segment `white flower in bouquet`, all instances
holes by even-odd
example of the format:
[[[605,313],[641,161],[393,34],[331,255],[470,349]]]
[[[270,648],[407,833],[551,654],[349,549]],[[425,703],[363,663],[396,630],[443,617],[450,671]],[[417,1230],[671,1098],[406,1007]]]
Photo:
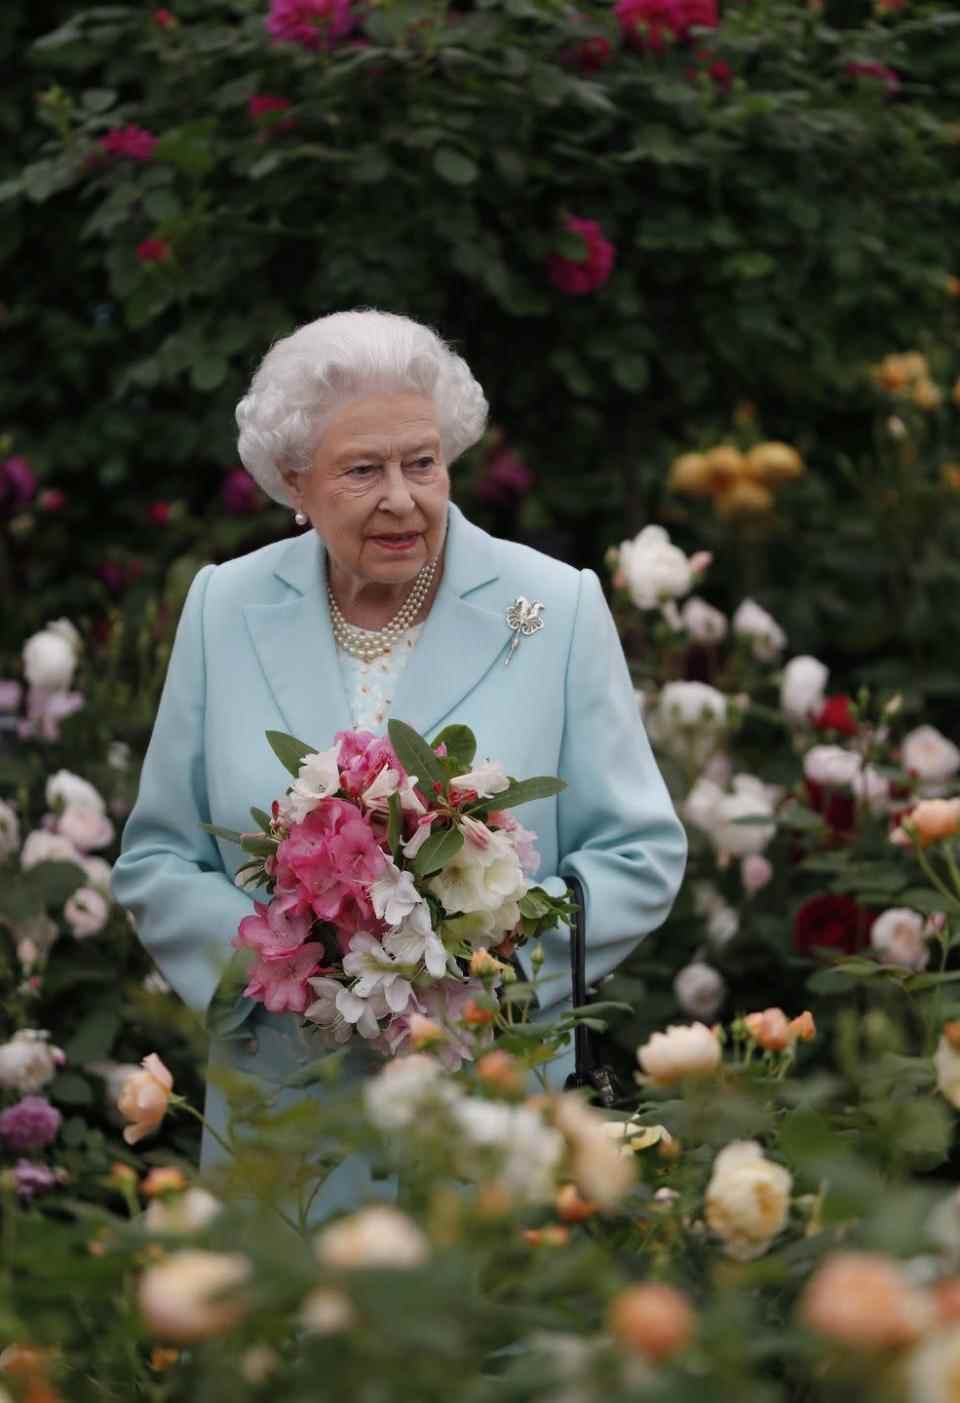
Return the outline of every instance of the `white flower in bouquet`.
[[[417,890],[411,873],[398,868],[391,858],[387,857],[381,874],[370,886],[370,897],[376,916],[391,926],[399,925],[418,908],[426,905]]]
[[[110,819],[103,813],[89,807],[70,804],[56,818],[56,832],[73,844],[76,849],[83,853],[107,846],[114,839],[114,827]]]
[[[800,725],[809,723],[812,717],[823,707],[829,670],[823,663],[810,655],[799,655],[789,660],[783,670],[780,695],[781,707],[790,722]]]
[[[523,1202],[532,1203],[552,1201],[556,1188],[556,1177],[564,1151],[564,1137],[545,1123],[542,1117],[530,1108],[463,1096],[452,1105],[453,1119],[465,1138],[462,1157],[464,1175],[471,1177],[491,1178]]]
[[[331,1268],[360,1269],[410,1269],[426,1262],[430,1254],[429,1243],[414,1221],[404,1213],[386,1204],[374,1204],[342,1219],[321,1231],[314,1239],[314,1251],[320,1263]]]
[[[380,994],[390,1010],[399,1013],[406,1008],[413,992],[409,977],[413,972],[408,966],[400,964],[378,939],[364,932],[358,932],[351,940],[349,952],[343,958],[343,971],[355,981],[350,989],[342,988],[337,999],[337,1006],[342,1015],[351,1022],[357,1022],[363,1015],[363,1008],[354,1015],[356,1003],[362,1004],[374,994]]]
[[[448,789],[454,796],[466,793],[474,793],[480,798],[491,798],[507,789],[510,781],[501,762],[488,760],[471,770],[450,780]]]
[[[393,794],[398,794],[402,811],[423,815],[427,811],[415,791],[417,776],[406,776],[402,779],[397,771],[385,766],[362,794],[361,801],[365,808],[371,811],[386,814],[389,809],[389,801]]]
[[[726,993],[725,981],[718,971],[704,961],[694,960],[678,972],[673,982],[673,991],[678,1003],[684,1012],[697,1019],[708,1019],[713,1017],[722,1004]]]
[[[758,1143],[753,1141],[735,1141],[724,1148],[716,1157],[706,1192],[706,1219],[711,1231],[721,1239],[727,1255],[738,1261],[750,1261],[764,1254],[787,1220],[793,1178],[786,1168],[767,1159]]]
[[[828,788],[851,788],[862,769],[862,757],[857,753],[839,746],[826,744],[813,746],[805,755],[803,759],[804,775],[811,783]]]
[[[938,1090],[955,1108],[960,1109],[960,1024],[954,1021],[945,1025],[933,1058]]]
[[[723,693],[708,684],[694,681],[669,682],[661,689],[655,710],[650,719],[650,733],[655,742],[670,754],[699,770],[709,761],[711,755],[718,747],[728,725],[728,702]]]
[[[63,1052],[48,1041],[48,1035],[44,1030],[20,1029],[6,1043],[0,1044],[0,1087],[26,1095],[35,1093],[52,1080],[64,1060]]]
[[[434,1109],[448,1109],[458,1097],[457,1089],[447,1077],[444,1069],[436,1059],[422,1053],[415,1053],[388,1061],[380,1072],[365,1081],[363,1091],[366,1112],[372,1123],[381,1131],[408,1129],[418,1123],[423,1115]]]
[[[523,873],[518,854],[506,832],[489,828],[478,820],[464,816],[458,821],[465,840],[458,854],[426,884],[448,913],[495,912],[507,902],[516,902],[530,886]]]
[[[672,544],[666,530],[658,525],[646,526],[632,541],[624,541],[619,548],[618,561],[618,572],[634,604],[642,610],[657,608],[666,600],[679,598],[687,594],[693,585],[694,573],[689,560],[681,549]]]
[[[141,1277],[138,1294],[141,1313],[148,1333],[175,1343],[190,1343],[207,1339],[223,1333],[240,1320],[245,1312],[243,1301],[235,1294],[252,1276],[252,1264],[244,1254],[214,1252],[197,1249],[185,1249],[148,1268]]]
[[[46,804],[52,809],[65,809],[71,806],[91,809],[98,813],[105,813],[106,808],[104,800],[95,787],[83,778],[65,769],[61,769],[48,778],[45,789]]]
[[[733,615],[732,628],[734,635],[748,640],[754,657],[759,661],[768,662],[776,660],[786,646],[787,640],[785,633],[768,612],[752,599],[747,598],[742,601]]]
[[[299,823],[324,799],[336,794],[340,786],[340,775],[338,765],[338,746],[325,751],[309,753],[303,757],[297,776],[294,780],[287,797],[280,805],[281,816],[286,823]]]
[[[106,925],[110,912],[110,901],[96,888],[83,886],[77,889],[66,902],[64,908],[64,916],[75,938],[82,939],[99,933]]]
[[[311,976],[307,982],[317,997],[305,1008],[304,1017],[317,1025],[324,1034],[336,1044],[343,1044],[353,1036],[355,1022],[346,1020],[339,1011],[337,1001],[344,987],[339,981],[323,976]],[[375,1031],[368,1036],[377,1036]]]
[[[888,908],[877,917],[871,929],[870,938],[871,948],[882,962],[896,965],[916,971],[925,969],[929,961],[926,921],[918,912],[905,908]]]
[[[82,859],[73,843],[66,837],[40,828],[29,833],[21,850],[20,858],[22,869],[27,870],[43,862],[71,862],[81,868]]]
[[[680,622],[692,642],[703,645],[709,645],[720,642],[725,638],[728,630],[728,624],[725,614],[697,596],[691,596],[685,602],[680,612]]]
[[[900,758],[903,768],[918,780],[918,793],[923,797],[941,797],[948,783],[960,768],[960,750],[937,729],[929,725],[921,725],[905,735],[901,744]]]
[[[22,650],[22,661],[24,674],[30,686],[47,691],[65,691],[70,687],[78,660],[81,643],[80,635],[68,620],[60,619],[49,624],[43,629],[26,640]]]
[[[144,1226],[148,1232],[160,1234],[186,1234],[203,1231],[223,1209],[220,1200],[203,1187],[194,1185],[189,1187],[181,1193],[162,1198],[158,1197],[151,1200],[144,1215]]]
[[[637,1057],[644,1073],[655,1085],[668,1085],[685,1078],[709,1075],[716,1071],[721,1061],[721,1049],[719,1041],[712,1031],[700,1021],[689,1025],[669,1025],[665,1032],[656,1032],[637,1051]]]
[[[410,912],[396,929],[386,935],[383,941],[384,949],[401,964],[414,967],[422,960],[428,973],[434,978],[441,979],[447,968],[447,952],[441,940],[432,927],[429,907],[421,900]]]
[[[563,1093],[553,1099],[553,1123],[566,1142],[570,1175],[582,1195],[589,1201],[603,1207],[609,1207],[620,1201],[631,1189],[635,1181],[635,1172],[632,1160],[623,1156],[619,1145],[608,1135],[606,1118],[588,1105],[576,1093]]]
[[[18,815],[13,807],[4,801],[0,799],[0,860],[4,859],[17,851],[20,841],[20,835]]]

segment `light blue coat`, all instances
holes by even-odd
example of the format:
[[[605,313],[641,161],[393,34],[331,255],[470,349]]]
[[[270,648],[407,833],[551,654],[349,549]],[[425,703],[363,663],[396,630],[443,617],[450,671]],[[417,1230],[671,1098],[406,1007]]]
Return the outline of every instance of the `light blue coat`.
[[[450,722],[466,723],[477,735],[479,755],[497,758],[517,778],[559,774],[568,786],[558,797],[525,805],[517,816],[538,834],[542,863],[538,879],[560,893],[565,875],[580,878],[586,895],[587,982],[598,981],[666,918],[684,872],[686,841],[645,736],[621,647],[597,577],[525,547],[490,537],[450,507],[443,578],[434,604],[398,686],[392,714],[428,736]],[[176,992],[196,1011],[206,1011],[230,954],[232,937],[253,901],[231,879],[244,854],[235,846],[204,833],[202,822],[249,831],[251,804],[266,809],[291,781],[263,737],[267,729],[281,729],[322,750],[352,724],[328,617],[323,544],[313,531],[198,573],[186,598],[135,805],[127,824],[113,882],[115,899],[131,912],[141,939]],[[221,1028],[237,1036],[211,1040],[211,1062],[236,1065],[270,1083],[281,1084],[301,1059],[293,1015],[270,1015],[243,1002]],[[570,997],[569,945],[565,928],[546,938],[542,1005]],[[504,664],[511,637],[504,613],[519,595],[544,603],[542,631],[522,640],[508,667]],[[325,1211],[363,1193],[353,1174],[323,1193]],[[208,1088],[207,1116],[222,1127],[226,1109],[213,1086]],[[572,1054],[551,1064],[551,1081],[560,1085],[572,1065]],[[360,1054],[352,1059],[358,1076],[369,1064]],[[207,1142],[203,1160],[216,1157]]]

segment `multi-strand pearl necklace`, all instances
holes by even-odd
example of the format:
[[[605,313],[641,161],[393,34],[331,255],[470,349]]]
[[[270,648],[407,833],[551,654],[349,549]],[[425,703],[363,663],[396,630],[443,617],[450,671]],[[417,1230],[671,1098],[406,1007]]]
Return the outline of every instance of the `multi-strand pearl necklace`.
[[[328,581],[328,597],[332,631],[337,644],[352,656],[368,663],[389,652],[399,637],[415,623],[433,583],[438,563],[436,559],[426,563],[417,574],[411,592],[398,612],[387,624],[376,630],[363,629],[349,623],[342,614]]]

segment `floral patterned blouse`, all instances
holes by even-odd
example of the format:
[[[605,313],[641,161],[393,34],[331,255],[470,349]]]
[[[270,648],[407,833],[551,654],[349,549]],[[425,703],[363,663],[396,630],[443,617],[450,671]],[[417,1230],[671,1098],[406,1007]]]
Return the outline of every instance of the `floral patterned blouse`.
[[[384,733],[399,680],[419,637],[424,624],[417,624],[399,635],[389,654],[384,654],[370,662],[358,659],[338,645],[337,650],[354,729],[368,730],[380,736]]]

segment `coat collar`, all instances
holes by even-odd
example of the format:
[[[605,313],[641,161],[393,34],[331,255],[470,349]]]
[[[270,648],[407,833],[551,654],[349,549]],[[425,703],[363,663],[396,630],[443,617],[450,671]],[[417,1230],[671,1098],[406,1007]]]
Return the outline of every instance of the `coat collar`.
[[[490,671],[509,644],[510,636],[502,612],[474,596],[498,578],[497,541],[468,521],[453,504],[449,508],[443,579],[424,628],[399,682],[390,714],[426,734],[433,732]],[[330,623],[325,584],[324,548],[317,534],[311,531],[289,542],[273,572],[294,594],[279,604],[246,606],[244,613],[258,659],[287,729],[305,743],[323,750],[331,744],[336,731],[350,728],[352,723]]]

